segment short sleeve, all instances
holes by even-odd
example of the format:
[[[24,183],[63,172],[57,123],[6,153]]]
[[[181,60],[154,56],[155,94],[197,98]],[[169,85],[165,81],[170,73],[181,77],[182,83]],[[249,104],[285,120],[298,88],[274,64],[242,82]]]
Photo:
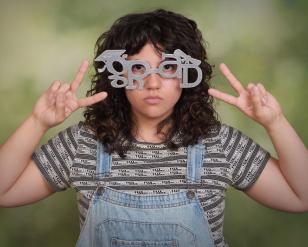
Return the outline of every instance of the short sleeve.
[[[71,126],[60,132],[55,136],[53,138],[49,139],[47,143],[36,149],[32,155],[32,158],[41,172],[46,181],[48,182],[55,191],[61,191],[65,190],[70,187],[70,169],[73,163],[77,148],[77,142],[79,130],[82,122]]]
[[[240,190],[247,190],[257,179],[260,175],[264,168],[267,162],[270,157],[270,153],[263,148],[251,138],[244,134],[240,130],[222,123],[220,132],[222,143],[222,147],[227,160],[231,167],[232,186]]]

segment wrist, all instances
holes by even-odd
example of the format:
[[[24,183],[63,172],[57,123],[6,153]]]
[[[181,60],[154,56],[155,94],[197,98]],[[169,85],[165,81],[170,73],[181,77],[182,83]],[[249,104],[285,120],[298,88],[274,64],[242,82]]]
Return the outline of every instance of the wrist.
[[[39,121],[34,115],[30,115],[30,118],[29,116],[28,120],[31,124],[32,125],[33,125],[35,129],[44,134],[44,133],[48,131],[49,127],[46,126]]]
[[[274,132],[279,131],[285,127],[288,123],[288,122],[284,115],[282,114],[278,117],[272,122],[268,125],[264,126],[268,133],[276,133]]]

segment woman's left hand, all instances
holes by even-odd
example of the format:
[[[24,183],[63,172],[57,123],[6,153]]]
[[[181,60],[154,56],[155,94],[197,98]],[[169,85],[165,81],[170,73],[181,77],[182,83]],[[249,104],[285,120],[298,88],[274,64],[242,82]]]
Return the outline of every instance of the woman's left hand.
[[[249,85],[245,89],[242,85],[230,71],[225,64],[220,64],[220,69],[222,73],[226,78],[235,91],[239,94],[237,98],[233,96],[222,92],[216,89],[211,88],[207,91],[210,95],[225,102],[235,106],[248,116],[259,123],[266,128],[270,128],[271,125],[282,117],[282,110],[278,102],[264,87],[261,83],[256,84],[252,83],[247,84]]]

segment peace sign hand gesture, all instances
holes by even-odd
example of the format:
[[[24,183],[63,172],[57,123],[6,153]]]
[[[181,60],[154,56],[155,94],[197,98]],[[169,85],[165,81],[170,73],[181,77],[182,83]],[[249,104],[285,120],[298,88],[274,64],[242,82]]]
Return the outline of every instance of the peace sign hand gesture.
[[[242,85],[230,71],[225,64],[220,64],[220,69],[223,74],[233,88],[240,95],[237,97],[221,92],[218,90],[211,88],[207,91],[210,95],[227,103],[235,106],[241,110],[245,114],[251,118],[259,123],[267,129],[269,129],[272,124],[282,117],[282,110],[279,104],[275,98],[267,91],[261,83],[256,84],[249,83],[246,89]]]
[[[77,99],[76,92],[81,83],[87,69],[88,65],[88,61],[84,60],[73,82],[70,84],[65,83],[61,85],[60,81],[54,81],[50,87],[43,94],[38,100],[33,108],[32,115],[37,122],[42,128],[46,130],[63,122],[67,118],[75,111],[79,108],[94,104],[104,99],[108,96],[106,92],[101,92],[92,96],[85,98],[81,99]]]

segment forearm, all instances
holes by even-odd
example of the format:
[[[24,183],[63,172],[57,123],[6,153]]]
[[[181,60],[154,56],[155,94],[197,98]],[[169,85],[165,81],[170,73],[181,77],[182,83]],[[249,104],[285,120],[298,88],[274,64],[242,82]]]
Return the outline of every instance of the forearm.
[[[0,150],[0,195],[7,191],[15,182],[29,163],[31,159],[31,156],[34,151],[47,130],[40,125],[31,115],[27,118],[13,134],[7,139],[5,143],[1,145]]]
[[[277,153],[279,162],[280,168],[289,185],[300,199],[302,201],[308,204],[308,153],[307,149],[302,141],[293,128],[284,116],[283,116],[272,125],[266,129],[271,139]]]

